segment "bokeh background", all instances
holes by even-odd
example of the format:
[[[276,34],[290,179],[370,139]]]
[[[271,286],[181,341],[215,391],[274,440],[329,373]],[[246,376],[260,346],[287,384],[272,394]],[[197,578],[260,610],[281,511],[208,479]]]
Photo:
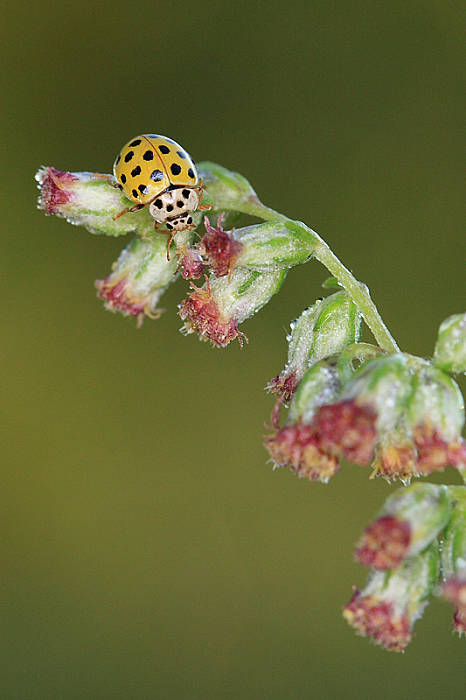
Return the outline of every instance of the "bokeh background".
[[[180,281],[163,298],[166,315],[136,331],[135,322],[104,311],[92,284],[107,273],[125,241],[95,236],[36,210],[35,170],[43,163],[63,169],[108,171],[121,144],[139,132],[160,132],[179,140],[198,160],[211,159],[247,175],[264,201],[318,230],[369,288],[402,348],[428,357],[441,319],[464,309],[464,243],[460,226],[463,28],[462,3],[451,0],[397,1],[197,2],[16,2],[2,9],[1,72],[3,165],[1,171],[2,396],[1,401],[1,697],[9,700],[136,699],[460,698],[464,696],[464,645],[450,634],[451,607],[435,599],[416,628],[416,637],[405,655],[388,654],[354,635],[340,616],[340,609],[367,574],[352,561],[352,545],[391,489],[383,482],[369,482],[367,471],[348,466],[327,486],[306,484],[284,470],[273,473],[260,442],[272,403],[262,387],[285,363],[285,333],[290,320],[319,295],[327,272],[315,262],[291,272],[279,296],[243,327],[251,339],[249,347],[218,350],[178,333],[176,306],[187,291]],[[444,479],[456,482],[452,469]]]

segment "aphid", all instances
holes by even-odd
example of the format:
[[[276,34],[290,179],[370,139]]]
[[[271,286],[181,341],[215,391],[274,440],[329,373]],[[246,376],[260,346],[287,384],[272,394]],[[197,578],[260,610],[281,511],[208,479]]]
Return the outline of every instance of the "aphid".
[[[192,213],[199,209],[211,209],[210,205],[201,205],[203,195],[202,182],[199,178],[195,164],[187,152],[177,143],[171,139],[160,135],[150,134],[143,134],[132,139],[122,148],[115,161],[113,169],[115,183],[136,206],[121,211],[115,218],[127,213],[136,211],[147,205],[151,215],[155,220],[155,227],[157,231],[160,224],[164,224],[168,230],[169,237],[167,253],[172,239],[176,232],[191,228],[193,224]]]

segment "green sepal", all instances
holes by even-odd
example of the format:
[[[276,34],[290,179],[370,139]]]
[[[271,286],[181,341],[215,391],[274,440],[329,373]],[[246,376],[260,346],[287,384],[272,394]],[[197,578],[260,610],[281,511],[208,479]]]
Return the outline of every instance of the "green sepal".
[[[311,421],[317,409],[321,406],[332,402],[337,393],[339,388],[338,375],[335,366],[326,361],[322,360],[314,365],[305,373],[298,386],[293,396],[290,407],[287,422],[291,424],[301,421],[307,423]]]
[[[257,196],[251,185],[245,177],[238,173],[227,169],[222,166],[212,162],[205,161],[198,164],[198,171],[203,183],[204,191],[204,198],[203,202],[211,205],[216,210],[222,210],[226,209],[241,210],[241,204],[245,202],[254,202],[258,201]]]
[[[304,235],[296,232],[295,228],[287,223],[275,222],[267,222],[236,230],[233,234],[234,239],[240,242],[243,247],[235,263],[235,267],[248,267],[265,271],[276,269],[289,268],[306,262],[311,258],[315,247],[314,237]]]
[[[451,315],[441,323],[435,347],[433,361],[436,366],[445,371],[453,373],[466,373],[466,313]]]
[[[443,539],[441,555],[441,560],[443,575],[445,579],[450,579],[458,574],[466,572],[466,486],[449,487],[450,496],[453,502],[453,511],[448,525],[445,531]]]

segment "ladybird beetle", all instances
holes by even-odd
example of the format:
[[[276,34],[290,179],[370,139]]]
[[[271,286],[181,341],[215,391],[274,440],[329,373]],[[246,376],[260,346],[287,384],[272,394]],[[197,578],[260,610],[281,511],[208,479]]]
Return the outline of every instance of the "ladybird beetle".
[[[136,137],[123,146],[114,163],[113,171],[116,184],[136,206],[124,210],[117,217],[131,211],[136,211],[147,205],[151,215],[155,220],[155,228],[164,223],[171,234],[168,246],[175,233],[191,227],[193,223],[191,214],[198,209],[212,208],[207,205],[201,205],[203,193],[202,184],[199,178],[195,164],[187,152],[172,139],[157,134],[144,134]]]

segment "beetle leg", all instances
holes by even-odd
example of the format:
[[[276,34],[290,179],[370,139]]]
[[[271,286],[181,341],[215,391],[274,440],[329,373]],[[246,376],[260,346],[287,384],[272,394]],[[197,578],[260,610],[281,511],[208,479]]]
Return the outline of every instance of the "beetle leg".
[[[127,213],[132,213],[138,211],[143,208],[144,208],[144,205],[140,204],[138,204],[132,207],[127,207],[123,210],[114,216],[113,215],[113,220],[115,220],[119,218]]]

